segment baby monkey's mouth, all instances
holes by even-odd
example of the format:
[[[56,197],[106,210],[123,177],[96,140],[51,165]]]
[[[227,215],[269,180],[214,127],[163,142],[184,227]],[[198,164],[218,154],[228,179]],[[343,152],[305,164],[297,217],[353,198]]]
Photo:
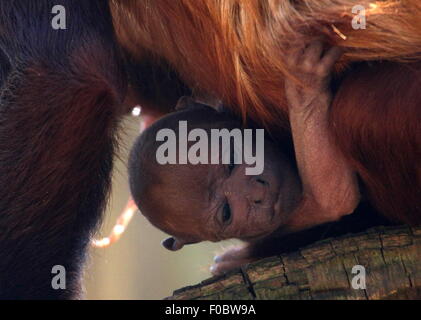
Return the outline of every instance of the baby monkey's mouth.
[[[284,202],[285,200],[283,196],[282,190],[278,189],[274,194],[274,198],[276,199],[273,204],[272,208],[271,213],[270,223],[277,223],[275,224],[277,225],[273,227],[278,227],[285,223],[288,219],[291,213],[291,212],[285,210],[285,206]]]
[[[256,242],[261,240],[269,236],[272,233],[268,233],[267,231],[263,232],[262,232],[256,235],[251,236],[247,237],[242,237],[240,240],[247,242]]]

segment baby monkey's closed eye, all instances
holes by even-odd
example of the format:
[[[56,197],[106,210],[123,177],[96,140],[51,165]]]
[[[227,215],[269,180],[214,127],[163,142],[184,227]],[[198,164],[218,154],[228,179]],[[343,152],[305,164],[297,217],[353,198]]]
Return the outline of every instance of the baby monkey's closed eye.
[[[268,184],[266,181],[260,178],[257,178],[256,181],[261,184],[266,185]]]
[[[221,216],[222,224],[225,226],[230,224],[232,220],[232,214],[230,206],[227,200],[226,203],[224,205]]]

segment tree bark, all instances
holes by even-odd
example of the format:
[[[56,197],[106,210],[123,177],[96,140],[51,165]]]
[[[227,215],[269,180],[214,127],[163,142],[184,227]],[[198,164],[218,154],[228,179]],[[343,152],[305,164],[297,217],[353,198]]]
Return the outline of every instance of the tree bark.
[[[176,290],[173,295],[166,299],[195,299],[206,300],[233,299],[238,300],[261,299],[289,299],[300,300],[349,299],[366,300],[389,299],[421,299],[421,227],[411,228],[406,226],[374,228],[362,233],[323,240],[292,253],[283,254],[255,262],[221,277],[214,277],[206,280],[197,285]],[[366,277],[366,289],[352,289],[352,279],[358,274],[351,271],[356,264],[365,267]]]

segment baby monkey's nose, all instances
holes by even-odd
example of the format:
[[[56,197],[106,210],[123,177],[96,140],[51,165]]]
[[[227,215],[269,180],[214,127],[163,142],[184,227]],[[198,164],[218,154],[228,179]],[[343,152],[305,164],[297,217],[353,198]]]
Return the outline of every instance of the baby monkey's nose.
[[[268,182],[261,178],[261,177],[258,176],[251,179],[251,186],[249,189],[249,194],[248,199],[253,203],[251,204],[259,205],[264,203],[267,193],[268,186]]]

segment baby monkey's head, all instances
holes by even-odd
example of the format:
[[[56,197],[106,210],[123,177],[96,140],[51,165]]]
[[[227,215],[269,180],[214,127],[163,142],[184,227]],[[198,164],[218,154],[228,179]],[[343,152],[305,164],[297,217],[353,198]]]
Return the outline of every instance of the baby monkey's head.
[[[172,236],[162,243],[167,249],[178,250],[185,244],[195,243],[206,240],[213,241],[234,238],[251,241],[266,237],[278,229],[289,216],[297,204],[301,193],[300,181],[293,161],[260,130],[261,138],[259,142],[256,130],[252,130],[252,136],[245,133],[240,120],[226,111],[220,111],[184,98],[183,109],[168,115],[157,121],[139,136],[132,149],[129,162],[130,187],[133,198],[142,213],[156,227]],[[231,133],[231,138],[225,139],[213,139],[218,132],[223,136]],[[258,159],[263,161],[260,170],[256,170]],[[253,140],[252,149],[247,145],[246,141]],[[252,166],[250,154],[256,161]]]

